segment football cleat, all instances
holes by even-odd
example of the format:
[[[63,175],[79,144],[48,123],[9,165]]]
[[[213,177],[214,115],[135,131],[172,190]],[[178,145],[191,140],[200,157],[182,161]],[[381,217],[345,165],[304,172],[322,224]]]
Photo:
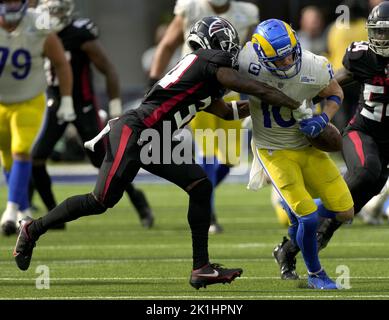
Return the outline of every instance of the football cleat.
[[[219,234],[223,232],[223,229],[221,225],[217,223],[212,223],[210,226],[209,230],[209,234]]]
[[[272,254],[276,262],[280,268],[281,280],[295,280],[300,279],[296,271],[296,259],[294,255],[286,251],[285,244],[289,241],[285,236],[282,242],[277,245],[273,250]]]
[[[195,288],[198,289],[202,287],[206,288],[207,284],[208,285],[219,283],[231,283],[236,277],[240,277],[243,272],[241,268],[230,269],[222,268],[220,264],[211,264],[209,263],[204,266],[198,269],[192,271],[190,278],[190,285]]]
[[[27,217],[20,222],[19,235],[17,239],[15,247],[13,253],[16,263],[19,268],[24,271],[29,268],[32,256],[33,249],[36,245],[35,241],[31,239],[30,234],[29,236],[28,228],[34,220],[29,217]]]
[[[335,282],[329,278],[325,271],[322,269],[319,273],[315,274],[309,274],[308,277],[308,287],[312,289],[329,290],[339,289],[338,288]]]
[[[66,223],[60,223],[55,225],[51,227],[50,226],[50,230],[65,230],[66,228]]]

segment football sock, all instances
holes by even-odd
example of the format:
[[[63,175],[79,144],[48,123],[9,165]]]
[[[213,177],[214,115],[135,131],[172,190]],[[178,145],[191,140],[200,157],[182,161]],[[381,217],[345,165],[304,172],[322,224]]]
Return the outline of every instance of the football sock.
[[[290,222],[290,224],[288,228],[288,234],[293,244],[297,245],[296,238],[298,227],[298,221],[296,216],[289,207],[285,201],[281,198],[279,200],[283,208],[287,214]]]
[[[32,169],[32,173],[33,183],[48,211],[52,210],[56,206],[56,202],[51,186],[51,179],[46,169],[46,164],[40,164],[38,165],[34,164]]]
[[[209,262],[208,247],[208,233],[210,225],[210,216],[211,212],[210,203],[210,197],[212,193],[212,186],[208,180],[203,180],[190,191],[188,193],[190,197],[189,199],[188,220],[191,229],[192,237],[193,259],[193,270],[200,268]]]
[[[201,165],[212,185],[214,190],[215,187],[217,182],[217,172],[219,165],[216,157],[213,157],[210,162],[212,163],[207,163],[207,158],[209,161],[209,158],[205,157],[204,157],[202,162]],[[210,197],[211,209],[211,224],[215,224],[217,219],[216,218],[215,210],[214,191],[212,191],[211,198]]]
[[[141,190],[136,189],[132,183],[130,183],[125,190],[132,203],[135,207],[137,211],[138,214],[142,219],[147,217],[147,211],[143,209],[148,208],[149,208],[149,205],[146,198]]]
[[[316,211],[308,215],[300,217],[298,219],[299,225],[298,223],[297,238],[296,236],[297,243],[302,253],[308,271],[312,273],[317,272],[321,269],[321,267],[318,255],[317,243],[316,234],[318,223],[318,215],[317,211]]]
[[[25,205],[26,200],[28,204],[28,181],[30,180],[31,172],[31,162],[29,161],[14,160],[8,181],[9,188],[8,195],[8,201],[15,203],[21,206],[22,202]]]
[[[28,228],[29,233],[32,239],[36,240],[49,229],[63,223],[78,219],[83,216],[93,215],[98,214],[104,213],[106,210],[94,197],[91,193],[83,195],[79,195],[68,198],[56,207],[49,212],[44,216],[34,221]]]
[[[336,213],[325,208],[321,200],[322,199],[314,199],[314,201],[316,204],[318,208],[317,211],[320,217],[327,218],[331,218],[329,219],[336,218]]]

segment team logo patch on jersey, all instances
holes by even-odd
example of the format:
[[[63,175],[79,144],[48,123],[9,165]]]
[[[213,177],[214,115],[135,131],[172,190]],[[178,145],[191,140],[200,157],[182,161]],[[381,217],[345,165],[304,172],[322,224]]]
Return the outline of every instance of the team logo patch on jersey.
[[[300,78],[300,82],[302,83],[306,83],[311,84],[316,83],[316,77],[303,75]]]
[[[261,66],[257,64],[253,63],[252,62],[249,66],[249,70],[248,68],[249,73],[254,74],[252,75],[258,76],[260,72],[261,68]]]

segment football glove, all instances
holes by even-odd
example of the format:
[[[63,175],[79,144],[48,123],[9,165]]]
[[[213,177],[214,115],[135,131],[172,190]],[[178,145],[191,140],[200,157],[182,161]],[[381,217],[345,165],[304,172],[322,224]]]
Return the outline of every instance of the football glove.
[[[318,136],[324,129],[327,125],[329,121],[327,114],[323,112],[322,114],[306,119],[301,120],[299,124],[300,124],[300,131],[301,131],[307,136],[314,138]]]
[[[60,105],[56,114],[58,121],[58,123],[69,122],[76,120],[76,116],[73,105],[73,100],[71,96],[62,96]]]
[[[110,99],[108,107],[110,116],[110,118],[114,118],[120,116],[122,113],[122,104],[120,99],[119,98],[115,98],[111,100]]]
[[[294,119],[298,121],[300,121],[304,119],[310,118],[313,116],[313,112],[312,108],[309,104],[311,103],[306,100],[305,99],[299,108],[292,111]]]

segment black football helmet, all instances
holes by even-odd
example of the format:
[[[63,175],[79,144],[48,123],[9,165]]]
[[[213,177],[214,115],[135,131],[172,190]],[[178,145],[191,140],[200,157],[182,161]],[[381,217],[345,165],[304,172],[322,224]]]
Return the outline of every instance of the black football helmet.
[[[2,16],[5,22],[9,24],[18,24],[24,16],[25,15],[28,8],[28,0],[23,0],[19,2],[21,3],[14,3],[10,1],[0,1],[0,16]]]
[[[366,26],[368,31],[369,46],[375,53],[384,57],[389,57],[389,2],[384,1],[372,9],[372,10],[368,18]]]
[[[237,31],[230,22],[223,18],[216,16],[212,16],[210,17],[206,17],[196,22],[191,28],[187,41],[192,50],[196,50],[201,48],[227,51],[233,55],[235,66],[237,63],[238,57],[240,50],[239,37]]]
[[[72,20],[73,13],[75,5],[73,0],[40,0],[39,4],[38,9],[42,11],[48,11],[50,18],[50,28],[55,31],[58,32],[68,25]]]

